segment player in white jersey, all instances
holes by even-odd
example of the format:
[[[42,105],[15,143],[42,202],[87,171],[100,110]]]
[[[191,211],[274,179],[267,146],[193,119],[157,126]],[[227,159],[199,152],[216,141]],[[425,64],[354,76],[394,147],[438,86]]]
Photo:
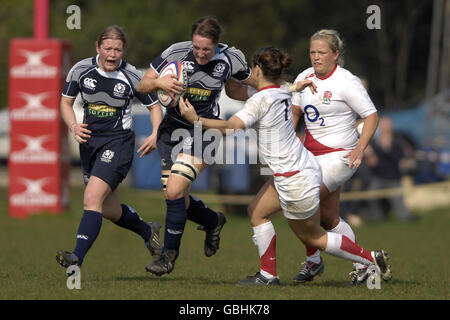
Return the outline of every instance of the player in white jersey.
[[[281,73],[291,65],[292,59],[285,53],[274,47],[261,48],[252,58],[252,73],[257,86],[258,92],[246,101],[245,107],[227,121],[199,117],[194,108],[187,99],[179,101],[181,114],[190,122],[208,128],[220,129],[223,133],[228,134],[237,130],[253,127],[257,130],[258,147],[263,158],[275,175],[266,182],[249,206],[248,211],[254,233],[253,239],[258,248],[260,259],[260,272],[237,283],[243,285],[280,285],[276,269],[276,236],[273,224],[269,219],[271,215],[282,209],[285,216],[292,230],[303,243],[336,256],[367,265],[375,264],[385,280],[390,280],[390,270],[386,262],[387,258],[384,251],[380,250],[370,252],[360,247],[344,235],[324,231],[320,226],[320,218],[318,213],[321,176],[319,164],[313,155],[305,148],[297,137],[293,125],[291,103],[291,93],[288,87],[280,84]],[[314,84],[309,80],[301,80],[294,88],[300,90],[308,86],[314,91]]]
[[[377,111],[359,78],[339,65],[342,60],[343,45],[338,33],[333,30],[322,30],[312,35],[310,43],[310,58],[312,66],[298,75],[296,81],[308,79],[314,82],[317,87],[317,93],[312,93],[306,90],[294,94],[292,100],[294,116],[294,126],[296,126],[301,113],[305,115],[306,133],[304,146],[315,155],[321,166],[323,179],[320,198],[321,202],[320,207],[321,226],[330,231],[345,235],[355,242],[355,234],[351,228],[339,215],[339,202],[342,184],[349,180],[361,163],[364,151],[375,132],[378,122],[378,116]],[[324,263],[320,256],[320,251],[307,246],[307,258],[303,268],[294,278],[295,282],[311,281],[315,276],[321,274],[324,269]],[[359,284],[367,279],[367,266],[355,263],[355,270],[351,272],[352,284]],[[359,140],[355,125],[357,116],[361,117],[364,121],[363,129]]]

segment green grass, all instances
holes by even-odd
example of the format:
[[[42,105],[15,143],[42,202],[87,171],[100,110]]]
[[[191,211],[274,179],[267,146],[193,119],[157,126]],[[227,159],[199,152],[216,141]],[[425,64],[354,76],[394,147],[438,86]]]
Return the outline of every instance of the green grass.
[[[183,238],[180,256],[172,273],[159,278],[145,272],[144,268],[150,261],[150,257],[139,236],[119,228],[105,219],[100,234],[87,256],[81,274],[81,290],[67,290],[64,270],[55,263],[55,252],[59,249],[72,250],[75,242],[75,235],[82,212],[82,189],[73,187],[71,209],[60,215],[42,214],[19,220],[9,218],[6,209],[6,188],[0,188],[0,247],[1,251],[0,286],[0,299],[163,299],[230,300],[253,299],[276,300],[339,299],[343,300],[362,299],[450,299],[450,271],[448,245],[450,241],[450,208],[423,213],[420,221],[412,223],[402,223],[395,220],[380,224],[364,225],[356,230],[359,243],[367,249],[385,249],[390,253],[394,279],[389,282],[381,282],[381,290],[369,290],[366,286],[348,287],[348,274],[352,267],[349,262],[324,254],[326,268],[323,275],[310,283],[302,285],[294,285],[291,280],[301,267],[305,250],[289,229],[283,217],[278,215],[273,220],[277,233],[278,271],[283,286],[266,288],[240,287],[235,285],[236,281],[258,270],[259,262],[256,248],[251,239],[252,232],[247,218],[227,211],[228,222],[223,230],[221,248],[215,256],[208,258],[203,255],[204,233],[195,230],[197,226],[188,221]],[[121,200],[133,206],[145,220],[156,220],[164,224],[164,201],[160,198],[150,197],[148,192],[121,187]]]

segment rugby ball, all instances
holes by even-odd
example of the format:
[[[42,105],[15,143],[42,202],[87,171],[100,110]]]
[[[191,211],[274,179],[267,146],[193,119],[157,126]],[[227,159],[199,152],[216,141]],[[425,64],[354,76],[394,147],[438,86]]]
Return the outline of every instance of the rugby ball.
[[[183,82],[183,91],[181,95],[177,95],[173,98],[168,94],[164,91],[160,89],[157,90],[157,94],[159,101],[161,105],[167,108],[171,108],[177,105],[181,96],[183,96],[186,91],[188,79],[187,77],[187,73],[180,61],[171,61],[164,66],[159,75],[160,78],[172,74],[177,76],[178,81]]]

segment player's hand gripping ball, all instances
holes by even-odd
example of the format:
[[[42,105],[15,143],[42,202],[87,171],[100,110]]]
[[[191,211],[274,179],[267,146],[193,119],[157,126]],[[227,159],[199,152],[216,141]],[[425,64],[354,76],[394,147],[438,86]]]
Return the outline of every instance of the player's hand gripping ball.
[[[160,89],[157,90],[157,94],[159,101],[161,105],[167,108],[171,108],[177,105],[181,96],[185,95],[188,80],[187,73],[180,61],[172,61],[167,63],[161,71],[159,77],[163,77],[171,74],[176,75],[178,81],[183,82],[183,92],[172,97],[164,91]]]

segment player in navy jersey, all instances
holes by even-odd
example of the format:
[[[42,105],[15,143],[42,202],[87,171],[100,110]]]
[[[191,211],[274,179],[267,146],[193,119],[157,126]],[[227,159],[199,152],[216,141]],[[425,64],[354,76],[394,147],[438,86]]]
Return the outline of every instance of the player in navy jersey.
[[[161,251],[161,243],[159,237],[160,224],[153,222],[145,223],[136,211],[127,205],[121,204],[117,187],[126,176],[131,166],[134,152],[135,136],[131,128],[131,102],[135,96],[149,109],[154,132],[146,139],[146,145],[138,150],[142,156],[156,149],[156,140],[157,130],[162,118],[162,109],[151,96],[142,94],[135,90],[142,76],[136,68],[122,59],[126,43],[125,35],[120,27],[114,25],[106,28],[100,35],[96,45],[97,56],[82,60],[73,66],[67,77],[61,100],[61,115],[79,145],[85,185],[83,205],[84,211],[77,234],[74,252],[58,251],[56,255],[57,262],[64,267],[75,265],[81,266],[84,258],[100,231],[103,218],[107,218],[119,226],[135,232],[142,237],[152,256],[159,255]],[[84,111],[83,123],[77,123],[73,109],[73,105],[77,94],[81,95]]]
[[[162,183],[167,205],[165,228],[164,245],[161,257],[146,267],[148,271],[159,276],[172,272],[178,254],[187,218],[200,225],[200,229],[206,231],[204,246],[204,254],[209,257],[215,254],[219,248],[220,232],[226,221],[225,215],[210,209],[199,199],[188,194],[190,185],[196,178],[213,160],[221,135],[209,138],[203,137],[204,131],[197,129],[182,117],[178,105],[168,109],[159,129],[157,146],[162,159]],[[158,87],[172,94],[181,94],[184,84],[178,81],[175,76],[158,77],[161,70],[169,61],[179,60],[187,71],[188,81],[185,95],[195,108],[197,113],[203,117],[217,119],[221,113],[218,103],[221,91],[224,87],[228,96],[235,99],[244,100],[248,99],[247,84],[251,83],[251,71],[246,62],[244,54],[239,50],[220,43],[221,27],[214,17],[201,17],[193,24],[190,41],[176,43],[167,48],[162,54],[154,59],[137,89],[143,93],[150,93]],[[199,130],[200,134],[193,134]]]

